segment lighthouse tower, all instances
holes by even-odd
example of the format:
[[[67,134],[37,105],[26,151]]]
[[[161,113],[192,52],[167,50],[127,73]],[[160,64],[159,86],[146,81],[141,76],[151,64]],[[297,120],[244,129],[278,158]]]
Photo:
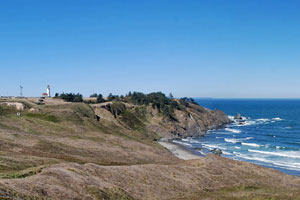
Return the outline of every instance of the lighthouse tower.
[[[47,89],[47,93],[46,91],[48,97],[51,97],[50,90],[50,85],[48,85]]]

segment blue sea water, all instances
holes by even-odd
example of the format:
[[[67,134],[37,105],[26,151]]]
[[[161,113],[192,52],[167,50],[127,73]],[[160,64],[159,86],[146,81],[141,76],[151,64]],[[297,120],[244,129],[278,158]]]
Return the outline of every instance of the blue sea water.
[[[294,175],[300,176],[300,100],[284,99],[197,99],[196,101],[202,106],[212,109],[218,109],[223,110],[226,114],[232,118],[238,113],[247,118],[244,124],[234,123],[227,125],[224,129],[209,131],[204,137],[196,138],[188,138],[178,142],[192,149],[197,153],[206,154],[210,152],[213,148],[221,149],[223,153],[222,156],[230,158],[249,162],[277,169],[283,172]]]

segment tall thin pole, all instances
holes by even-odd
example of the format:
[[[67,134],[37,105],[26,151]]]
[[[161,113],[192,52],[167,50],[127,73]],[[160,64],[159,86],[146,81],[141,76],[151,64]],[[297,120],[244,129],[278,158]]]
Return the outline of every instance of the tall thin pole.
[[[20,96],[23,96],[22,90],[23,88],[24,87],[20,86]]]

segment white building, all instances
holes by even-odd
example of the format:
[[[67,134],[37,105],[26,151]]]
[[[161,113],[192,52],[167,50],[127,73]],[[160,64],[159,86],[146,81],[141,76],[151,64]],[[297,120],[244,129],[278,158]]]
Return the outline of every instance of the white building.
[[[47,89],[47,93],[48,97],[51,97],[50,90],[50,85],[48,85]]]
[[[50,89],[50,85],[48,85],[46,91],[46,93],[42,93],[42,97],[51,97]]]

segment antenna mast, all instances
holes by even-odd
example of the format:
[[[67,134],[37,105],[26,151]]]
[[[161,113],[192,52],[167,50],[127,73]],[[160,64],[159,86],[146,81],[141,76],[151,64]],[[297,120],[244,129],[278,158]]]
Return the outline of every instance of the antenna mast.
[[[23,95],[23,91],[22,93],[23,88],[24,87],[20,86],[20,95],[22,98]]]

